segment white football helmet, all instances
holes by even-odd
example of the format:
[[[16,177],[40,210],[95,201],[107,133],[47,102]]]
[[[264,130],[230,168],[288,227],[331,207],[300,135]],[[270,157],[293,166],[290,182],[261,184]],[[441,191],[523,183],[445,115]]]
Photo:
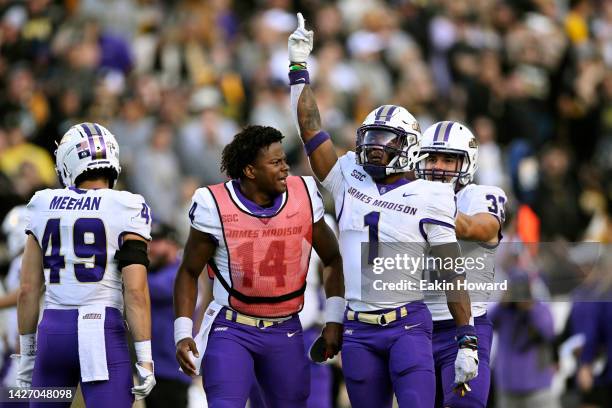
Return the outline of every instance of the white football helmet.
[[[456,185],[457,181],[460,185],[466,185],[471,182],[477,169],[478,149],[478,141],[468,127],[458,122],[450,121],[444,121],[433,124],[425,130],[419,142],[420,148],[418,152],[419,157],[416,162],[416,176],[420,178],[434,180],[434,171],[436,178],[445,178],[452,175],[450,182]],[[440,153],[456,155],[460,157],[457,168],[453,171],[447,171],[430,169],[426,169],[426,160],[422,160],[432,153]]]
[[[25,205],[13,207],[6,215],[2,223],[2,231],[6,238],[7,242],[9,257],[12,259],[19,255],[24,250],[26,241],[26,235],[25,230],[27,226],[27,211]]]
[[[418,140],[421,136],[419,122],[405,108],[394,105],[382,105],[369,113],[361,126],[357,129],[356,146],[356,154],[357,164],[363,166],[364,170],[375,179],[379,179],[391,174],[405,172],[413,170],[412,160],[418,150]],[[386,152],[390,158],[388,164],[376,163],[375,160],[381,160],[380,156],[373,161],[372,152],[376,150]]]
[[[56,171],[64,187],[75,186],[76,178],[86,171],[94,169],[110,169],[114,172],[111,188],[115,185],[117,178],[121,171],[119,160],[119,146],[113,134],[104,127],[96,123],[83,123],[73,126],[64,134],[55,152],[56,158]]]

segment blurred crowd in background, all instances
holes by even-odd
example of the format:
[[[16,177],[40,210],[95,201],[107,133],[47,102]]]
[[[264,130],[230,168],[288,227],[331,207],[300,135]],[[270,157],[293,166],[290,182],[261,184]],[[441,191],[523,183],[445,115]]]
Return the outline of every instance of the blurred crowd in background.
[[[288,86],[287,37],[296,27],[295,11],[303,11],[309,28],[315,30],[315,47],[309,66],[324,125],[338,144],[348,150],[354,145],[355,129],[370,110],[383,103],[401,104],[417,117],[423,129],[439,120],[459,120],[471,125],[481,144],[477,183],[500,185],[513,197],[512,204],[528,204],[541,220],[541,240],[612,239],[605,231],[606,206],[612,192],[612,3],[608,0],[337,0],[187,0],[183,1],[141,0],[46,0],[16,1],[0,0],[0,168],[2,179],[0,217],[16,202],[27,201],[34,190],[56,184],[52,162],[55,143],[71,125],[84,120],[102,122],[117,136],[121,149],[123,188],[143,194],[154,210],[157,220],[185,225],[183,210],[195,187],[224,180],[219,171],[220,151],[242,125],[249,123],[276,126],[286,135],[285,144],[294,173],[307,173],[300,141],[291,118]],[[587,228],[595,213],[599,225]]]
[[[563,242],[593,241],[612,244],[612,0],[217,0],[0,0],[0,220],[15,205],[26,203],[36,190],[58,185],[54,169],[54,146],[71,125],[84,121],[102,122],[115,135],[120,145],[122,169],[119,188],[142,194],[152,208],[155,220],[175,226],[179,242],[184,242],[189,226],[186,215],[191,196],[197,187],[225,180],[219,169],[221,150],[246,123],[277,127],[286,137],[284,143],[293,174],[310,174],[291,114],[288,81],[287,37],[297,26],[296,11],[304,13],[307,28],[315,31],[315,47],[308,65],[324,128],[344,151],[354,147],[356,129],[369,111],[381,104],[403,105],[419,120],[422,130],[438,120],[457,120],[469,125],[481,144],[476,183],[502,186],[509,196],[507,236],[524,240],[555,242],[547,265],[557,265],[568,257]],[[584,251],[573,251],[575,264],[585,259]],[[565,317],[554,324],[557,332],[564,326]],[[555,297],[556,288],[549,284],[547,290]],[[558,294],[568,294],[566,286]]]

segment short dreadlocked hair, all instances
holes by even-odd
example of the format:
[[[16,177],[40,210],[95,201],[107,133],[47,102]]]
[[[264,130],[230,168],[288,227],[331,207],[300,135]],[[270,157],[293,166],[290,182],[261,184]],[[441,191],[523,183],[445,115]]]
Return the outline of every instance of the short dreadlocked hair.
[[[253,164],[259,152],[262,148],[266,148],[273,143],[277,142],[281,142],[284,137],[281,132],[274,128],[266,126],[247,126],[239,133],[235,135],[233,141],[224,147],[222,154],[220,170],[225,173],[232,179],[237,179],[243,176],[243,171],[247,165]]]

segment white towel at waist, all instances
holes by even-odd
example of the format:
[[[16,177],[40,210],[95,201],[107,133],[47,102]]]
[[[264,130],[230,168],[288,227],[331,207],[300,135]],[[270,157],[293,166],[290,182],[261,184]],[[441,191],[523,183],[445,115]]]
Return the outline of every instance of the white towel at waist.
[[[78,323],[78,348],[82,382],[101,381],[109,379],[106,355],[104,321],[105,323],[105,306],[101,305],[79,306]]]
[[[195,359],[196,375],[200,375],[200,369],[207,345],[208,339],[213,323],[223,306],[218,303],[214,300],[212,300],[206,309],[200,329],[194,340],[196,344],[199,353],[199,357]]]

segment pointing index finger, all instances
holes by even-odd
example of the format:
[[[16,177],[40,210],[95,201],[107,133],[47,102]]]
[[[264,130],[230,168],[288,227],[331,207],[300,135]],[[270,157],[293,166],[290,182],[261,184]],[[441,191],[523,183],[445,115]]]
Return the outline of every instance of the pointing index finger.
[[[299,12],[298,14],[297,12],[298,24],[298,29],[305,29],[305,20],[301,12]]]

